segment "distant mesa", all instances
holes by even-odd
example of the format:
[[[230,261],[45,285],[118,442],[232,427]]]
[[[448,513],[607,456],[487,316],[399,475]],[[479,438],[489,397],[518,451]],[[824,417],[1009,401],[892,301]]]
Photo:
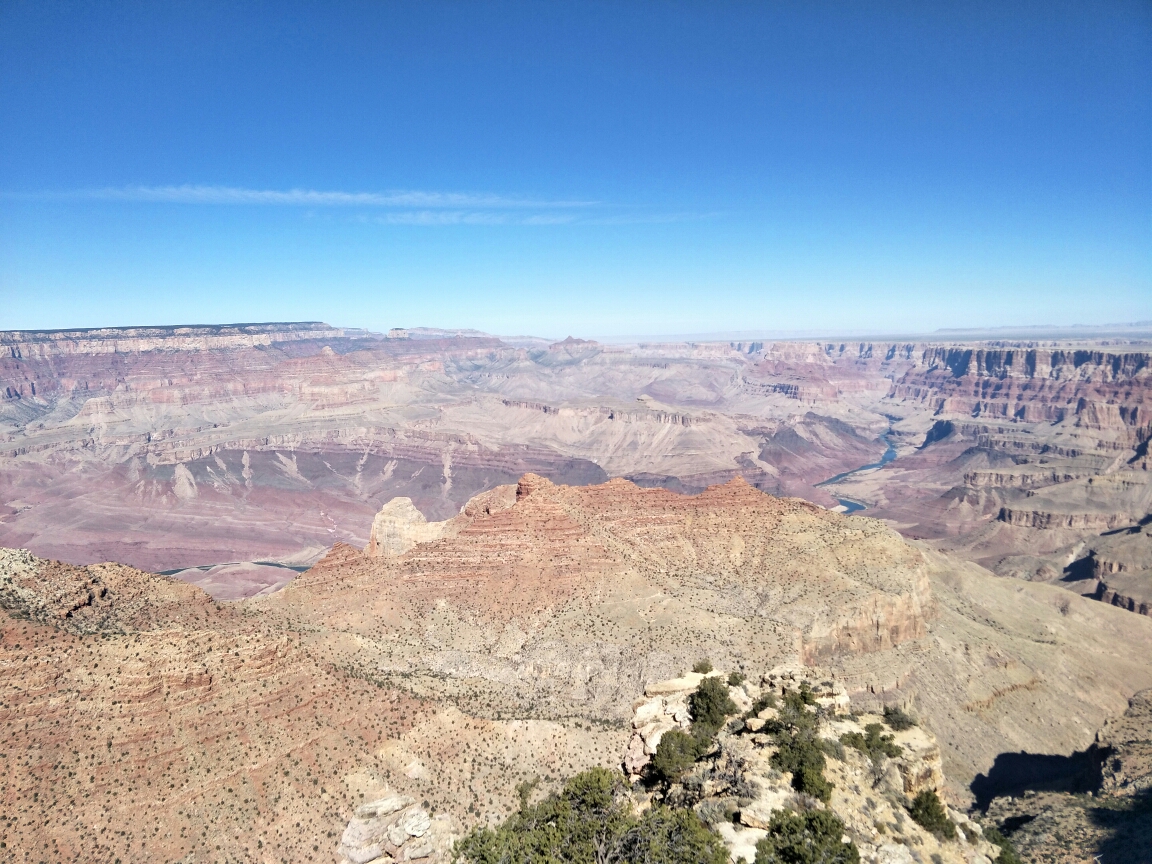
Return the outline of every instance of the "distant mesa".
[[[550,344],[549,350],[558,350],[564,348],[585,345],[596,345],[600,344],[592,340],[587,340],[568,336],[564,340]]]

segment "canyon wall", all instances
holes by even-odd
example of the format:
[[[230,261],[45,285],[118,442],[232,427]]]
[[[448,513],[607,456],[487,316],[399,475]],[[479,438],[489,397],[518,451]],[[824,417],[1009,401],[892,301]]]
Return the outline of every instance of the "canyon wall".
[[[531,472],[565,484],[599,483],[613,476],[689,494],[737,477],[770,494],[802,497],[824,507],[866,511],[911,536],[1009,575],[1051,581],[1091,595],[1097,586],[1071,576],[1093,538],[1137,524],[1152,509],[1147,472],[1149,363],[1148,344],[835,342],[649,343],[614,347],[574,338],[550,345],[527,341],[514,345],[477,333],[397,331],[387,337],[315,323],[0,333],[0,543],[75,563],[116,560],[159,572],[176,572],[230,598],[270,590],[338,542],[365,547],[375,515],[386,501],[405,496],[430,523],[451,519],[472,496]]]

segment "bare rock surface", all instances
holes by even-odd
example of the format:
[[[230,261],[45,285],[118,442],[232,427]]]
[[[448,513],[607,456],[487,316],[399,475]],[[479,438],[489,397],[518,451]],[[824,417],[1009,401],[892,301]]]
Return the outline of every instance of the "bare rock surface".
[[[371,556],[380,557],[402,555],[418,544],[430,542],[444,536],[448,522],[428,522],[408,497],[399,497],[391,500],[381,508],[374,519],[366,552]]]
[[[1097,735],[1096,747],[1085,755],[1090,757],[1089,772],[1055,774],[1030,785],[1023,793],[992,799],[987,816],[1008,834],[1027,860],[1046,862],[1074,862],[1090,860],[1144,864],[1152,860],[1152,691],[1143,691],[1133,696],[1125,713],[1108,721]]]
[[[865,506],[906,534],[1001,573],[1094,592],[1064,570],[1080,558],[1075,546],[1138,523],[1148,514],[1149,346],[1135,339],[1042,343],[844,343],[740,342],[611,346],[588,342],[506,342],[471,331],[399,332],[384,336],[308,323],[227,327],[133,328],[0,334],[0,544],[79,564],[115,560],[158,572],[185,571],[192,578],[215,565],[262,561],[291,566],[312,564],[336,542],[369,545],[373,518],[389,500],[408,497],[429,525],[451,520],[472,496],[532,472],[572,486],[623,476],[643,485],[694,493],[737,476],[770,494],[803,497],[828,508]],[[235,567],[200,582],[222,598],[262,592],[276,582]],[[1100,598],[1138,611],[1145,599],[1129,586],[1108,586]]]
[[[515,783],[541,775],[547,787],[591,764],[611,765],[626,737],[614,725],[543,719],[501,721],[474,717],[324,661],[305,645],[297,623],[234,604],[217,604],[193,586],[116,564],[79,568],[5,549],[0,560],[4,612],[0,613],[0,759],[0,841],[5,860],[41,856],[47,843],[55,859],[106,862],[143,860],[301,862],[322,858],[353,861],[378,848],[400,860],[447,861],[452,840],[465,824],[506,815],[515,800]],[[93,585],[109,588],[89,612],[66,617],[76,591],[85,595]],[[392,814],[369,814],[364,805],[397,795],[406,803]]]
[[[665,701],[627,750],[640,766],[668,727],[687,721],[676,699],[694,686],[695,677],[670,678],[705,655],[727,668],[771,668],[782,663],[826,665],[861,709],[877,710],[885,704],[911,705],[940,739],[942,764],[956,802],[972,800],[969,786],[1005,752],[1070,753],[1086,749],[1107,717],[1122,712],[1133,692],[1152,683],[1152,628],[1147,620],[1049,585],[1000,579],[980,568],[905,541],[877,521],[828,513],[803,501],[772,498],[738,481],[689,497],[616,480],[593,487],[564,487],[526,475],[512,507],[465,517],[458,533],[383,560],[343,546],[281,593],[252,601],[254,607],[309,625],[309,645],[340,663],[433,700],[449,699],[475,715],[631,720],[635,692]]]

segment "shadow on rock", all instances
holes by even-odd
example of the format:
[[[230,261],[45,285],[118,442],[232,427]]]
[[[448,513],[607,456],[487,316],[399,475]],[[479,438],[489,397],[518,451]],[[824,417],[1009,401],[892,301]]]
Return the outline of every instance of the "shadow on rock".
[[[1089,818],[1093,824],[1109,832],[1108,837],[1099,844],[1099,864],[1152,864],[1152,788],[1147,788],[1133,797],[1124,799],[1111,799],[1089,810]]]
[[[993,798],[1004,796],[1018,796],[1027,791],[1043,791],[1081,793],[1099,791],[1102,780],[1102,766],[1110,751],[1093,746],[1069,756],[1023,753],[1003,753],[998,755],[989,773],[977,775],[970,786],[978,808],[986,812]]]

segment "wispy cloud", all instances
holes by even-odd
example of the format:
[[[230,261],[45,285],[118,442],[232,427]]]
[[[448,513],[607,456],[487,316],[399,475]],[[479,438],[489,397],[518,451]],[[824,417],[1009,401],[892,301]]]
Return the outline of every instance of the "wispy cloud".
[[[30,200],[127,202],[214,205],[300,207],[314,210],[330,208],[352,210],[356,221],[395,225],[432,226],[465,225],[533,225],[537,226],[653,224],[714,219],[719,214],[657,211],[645,208],[634,208],[592,200],[555,200],[489,193],[406,190],[382,192],[357,192],[304,189],[274,190],[214,185],[185,184],[161,186],[138,185],[36,193],[0,193],[0,198]]]
[[[600,203],[595,201],[546,200],[484,193],[411,191],[369,192],[325,191],[307,189],[265,190],[223,186],[195,185],[174,186],[131,186],[81,190],[59,196],[88,199],[170,203],[344,207],[410,208],[528,209],[587,208]]]

